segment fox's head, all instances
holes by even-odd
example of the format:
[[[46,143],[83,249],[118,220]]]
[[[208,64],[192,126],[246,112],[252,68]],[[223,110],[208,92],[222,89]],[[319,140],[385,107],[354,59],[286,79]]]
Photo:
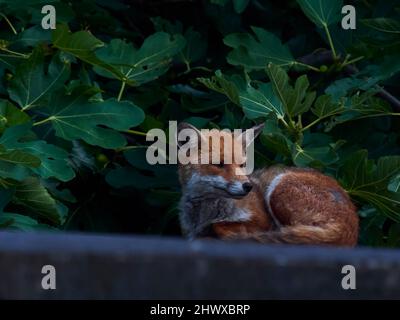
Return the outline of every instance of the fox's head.
[[[249,129],[242,133],[233,133],[229,131],[219,130],[215,129],[211,130],[199,130],[187,123],[181,123],[178,127],[177,142],[180,153],[185,155],[185,160],[179,159],[179,171],[180,181],[184,190],[191,192],[193,197],[216,197],[239,198],[246,196],[251,190],[253,186],[246,172],[247,158],[249,156],[246,152],[247,146],[263,131],[263,125],[259,125],[251,128],[253,134],[249,134]]]

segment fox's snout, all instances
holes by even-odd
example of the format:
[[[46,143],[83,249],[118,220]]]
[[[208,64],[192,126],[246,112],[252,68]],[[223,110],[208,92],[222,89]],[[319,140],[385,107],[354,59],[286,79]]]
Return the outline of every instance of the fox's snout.
[[[246,182],[242,184],[242,187],[245,192],[248,193],[252,190],[253,187],[251,183],[247,182]]]
[[[244,182],[238,181],[233,181],[235,182],[228,183],[227,190],[227,191],[231,196],[236,197],[241,197],[246,195],[252,190],[253,186],[249,181]]]
[[[191,173],[189,180],[184,184],[187,189],[197,190],[195,192],[198,194],[219,196],[231,198],[240,198],[246,196],[252,190],[253,186],[251,182],[247,176],[240,176],[233,179],[216,174],[203,174],[200,172],[196,171]]]

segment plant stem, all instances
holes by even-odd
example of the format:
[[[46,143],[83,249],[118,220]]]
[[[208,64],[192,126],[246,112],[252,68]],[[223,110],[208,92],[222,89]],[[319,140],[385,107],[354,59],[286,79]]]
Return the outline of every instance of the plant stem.
[[[28,55],[21,53],[13,51],[3,47],[0,47],[0,50],[11,54],[15,55],[19,57],[21,57],[27,59],[25,58],[29,58],[29,55]]]
[[[148,135],[148,133],[146,133],[134,130],[126,130],[123,132],[132,134],[134,135],[143,136],[147,137]],[[169,145],[169,143],[168,139],[164,142],[168,145]],[[149,137],[153,137],[150,133],[149,136]],[[136,146],[139,147],[143,147],[141,146]]]
[[[324,23],[324,29],[328,39],[330,47],[331,48],[334,59],[335,60],[337,60],[337,55],[333,42],[328,26]]]
[[[124,132],[136,135],[143,136],[147,136],[147,133],[142,132],[134,130],[125,130]]]
[[[127,82],[123,81],[119,92],[117,100],[120,101],[121,101],[122,96],[125,89],[126,83]]]
[[[362,116],[358,118],[354,119],[357,120],[363,119],[376,117],[391,116],[400,116],[400,113],[382,113],[378,114],[374,114]],[[302,131],[306,131],[307,130],[324,119],[335,115],[339,113],[334,113],[330,115],[320,118],[317,119],[302,129]],[[343,122],[341,123],[344,123],[346,122],[350,120],[348,120]]]
[[[41,125],[50,121],[54,120],[54,117],[50,116],[52,117],[49,117],[45,119],[34,123],[33,126],[36,126]]]
[[[23,59],[27,59],[27,57],[23,57],[19,55],[4,54],[0,54],[0,57],[9,58],[16,58]]]
[[[186,75],[192,72],[192,71],[199,70],[207,72],[213,73],[213,70],[210,69],[206,67],[200,66],[191,68],[190,66],[191,65],[187,65],[185,66],[190,68],[190,69],[185,70],[185,71],[178,74],[178,77],[185,75]]]
[[[288,123],[287,123],[283,117],[278,117],[278,120],[282,121],[282,122],[285,126],[286,128],[290,129],[290,127]]]
[[[127,146],[115,149],[116,152],[122,152],[133,149],[146,148],[147,148],[147,146],[137,145],[133,146]]]
[[[339,110],[339,111],[331,113],[321,117],[322,118],[318,118],[300,130],[303,132],[309,129],[313,126],[317,124],[321,121],[327,118],[334,116],[343,112],[343,110]]]
[[[364,56],[359,56],[361,57],[358,57],[349,61],[345,61],[342,65],[342,67],[344,67],[351,64],[355,64],[354,63],[359,61],[365,58]]]
[[[183,73],[185,74],[190,72],[191,71],[190,62],[187,60],[181,50],[180,54],[181,58],[184,63],[186,67],[186,71]]]
[[[295,61],[294,64],[295,65],[303,66],[307,68],[316,72],[320,72],[320,69],[315,67],[301,62]]]
[[[16,30],[8,18],[2,13],[0,13],[0,16],[2,16],[10,27],[14,34],[16,35],[18,34]]]
[[[301,132],[302,130],[303,132],[309,129],[313,126],[320,122],[322,119],[323,118],[319,118],[317,119],[306,126],[307,127],[302,128]]]
[[[190,69],[193,70],[199,70],[207,72],[213,72],[213,70],[203,66],[197,66],[199,67],[194,67]]]

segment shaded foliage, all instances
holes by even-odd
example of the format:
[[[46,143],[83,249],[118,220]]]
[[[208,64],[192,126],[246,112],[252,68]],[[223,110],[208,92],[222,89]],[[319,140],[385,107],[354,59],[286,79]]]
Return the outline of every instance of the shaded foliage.
[[[88,0],[81,1],[43,0],[19,1],[0,0],[0,228],[26,230],[39,229],[178,234],[177,211],[180,190],[174,165],[151,165],[146,162],[146,132],[153,128],[168,129],[168,120],[187,121],[201,128],[247,128],[256,123],[265,122],[265,128],[256,145],[256,164],[260,167],[278,163],[303,167],[313,167],[337,178],[358,206],[361,219],[360,244],[384,246],[400,246],[400,164],[399,129],[400,7],[395,1],[352,1],[357,10],[357,30],[344,30],[340,28],[342,0],[263,1],[259,0],[160,1]],[[57,29],[52,31],[40,28],[43,4],[53,4],[57,11]]]

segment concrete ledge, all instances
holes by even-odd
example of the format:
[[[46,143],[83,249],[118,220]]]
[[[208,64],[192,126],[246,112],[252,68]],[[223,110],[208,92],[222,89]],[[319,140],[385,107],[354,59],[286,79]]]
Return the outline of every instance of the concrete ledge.
[[[0,299],[7,299],[208,299],[319,299],[400,298],[400,250],[381,250],[365,248],[349,249],[309,247],[270,246],[240,243],[224,243],[216,241],[196,241],[190,243],[180,239],[152,237],[136,237],[89,235],[57,233],[53,234],[45,233],[38,234],[2,232],[0,236]],[[357,269],[356,290],[343,290],[341,286],[343,265],[351,264]],[[53,265],[56,269],[57,290],[44,290],[41,286],[43,265]]]

